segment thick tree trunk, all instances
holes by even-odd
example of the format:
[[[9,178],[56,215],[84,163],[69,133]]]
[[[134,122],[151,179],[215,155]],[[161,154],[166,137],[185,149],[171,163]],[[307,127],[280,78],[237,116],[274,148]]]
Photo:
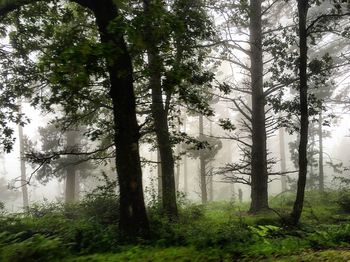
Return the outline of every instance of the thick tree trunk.
[[[119,224],[122,236],[134,238],[132,237],[149,234],[149,225],[144,202],[142,179],[142,174],[139,151],[139,128],[136,117],[136,110],[134,89],[133,82],[133,71],[132,62],[124,38],[124,33],[121,26],[111,31],[110,25],[119,15],[117,7],[113,0],[85,1],[81,0],[82,5],[87,4],[85,6],[92,10],[95,16],[102,43],[108,46],[107,68],[110,78],[110,94],[113,104],[113,112],[115,128],[116,163],[120,193],[120,219]]]
[[[318,162],[319,168],[319,190],[320,192],[324,192],[324,175],[323,156],[323,130],[322,126],[323,118],[322,111],[320,111],[319,116],[318,130],[319,144],[319,164]]]
[[[251,73],[252,107],[252,140],[251,163],[251,200],[250,213],[257,213],[268,209],[268,190],[267,179],[268,181],[267,166],[266,139],[265,112],[265,99],[263,89],[263,72],[262,37],[261,0],[250,0],[250,23],[249,27],[250,31],[250,47]]]
[[[76,188],[75,190],[76,180],[76,167],[77,166],[72,163],[68,163],[68,165],[66,169],[66,173],[65,194],[65,202],[67,203],[71,203],[75,201],[75,194]],[[67,139],[67,147],[70,148],[74,147],[76,142],[76,136],[75,131],[67,131],[66,137]]]
[[[207,190],[206,171],[206,161],[203,148],[202,150],[201,148],[199,157],[200,161],[200,181],[201,195],[201,199],[203,204],[207,203],[208,199]],[[204,138],[203,115],[199,115],[199,140],[203,142]]]
[[[300,219],[303,208],[305,191],[307,171],[307,154],[308,132],[308,99],[307,95],[308,91],[307,80],[307,31],[306,22],[308,10],[308,0],[298,0],[299,33],[299,46],[300,50],[299,59],[299,81],[300,109],[300,131],[299,158],[299,170],[297,188],[297,193],[293,208],[291,215],[291,221],[294,225],[298,224]]]
[[[155,131],[161,160],[162,180],[162,203],[163,209],[170,219],[175,219],[178,215],[176,199],[176,195],[174,171],[174,159],[170,137],[167,117],[168,117],[164,104],[163,99],[162,85],[161,81],[162,63],[156,41],[154,36],[156,28],[152,28],[151,22],[147,19],[151,19],[153,10],[149,0],[143,0],[144,5],[145,17],[147,17],[146,26],[145,39],[148,56],[148,65],[150,77],[149,82],[152,93],[152,104],[151,108],[154,121]]]
[[[19,140],[20,154],[20,161],[21,181],[21,188],[22,192],[23,208],[26,209],[27,209],[29,205],[29,200],[27,184],[26,169],[24,157],[24,140],[23,127],[20,125],[18,125]],[[20,103],[19,106],[19,114],[22,114],[22,108]]]

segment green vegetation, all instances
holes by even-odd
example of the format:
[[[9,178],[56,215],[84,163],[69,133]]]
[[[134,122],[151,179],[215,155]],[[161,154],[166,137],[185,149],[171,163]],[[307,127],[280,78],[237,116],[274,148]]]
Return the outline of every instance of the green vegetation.
[[[144,261],[300,261],[346,261],[350,256],[349,246],[350,240],[350,214],[344,204],[350,204],[349,192],[340,193],[335,191],[322,193],[307,192],[306,208],[302,218],[302,224],[297,228],[284,227],[284,213],[291,209],[292,195],[278,196],[271,201],[272,211],[259,215],[249,215],[247,211],[249,207],[246,203],[240,204],[232,202],[214,202],[202,205],[185,202],[179,204],[179,220],[171,223],[163,216],[156,202],[148,210],[151,227],[151,238],[129,242],[119,236],[117,227],[118,217],[118,198],[108,186],[102,188],[75,204],[46,203],[34,206],[23,213],[9,214],[5,212],[1,213],[0,261]]]

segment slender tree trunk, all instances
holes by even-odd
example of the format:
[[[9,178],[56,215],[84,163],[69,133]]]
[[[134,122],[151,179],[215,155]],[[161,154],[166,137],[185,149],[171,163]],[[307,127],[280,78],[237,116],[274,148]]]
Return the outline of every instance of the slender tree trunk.
[[[158,197],[161,202],[162,196],[162,191],[163,193],[162,186],[162,175],[161,160],[159,150],[157,147],[157,174],[158,190]]]
[[[209,191],[209,201],[213,201],[214,196],[214,192],[213,177],[213,172],[212,159],[209,164],[209,168],[210,172],[209,177],[209,189],[208,187]],[[210,126],[210,136],[214,135],[213,134],[213,125],[211,120],[209,124]]]
[[[177,158],[178,158],[176,162],[175,182],[175,189],[177,193],[179,191],[180,177],[180,170],[181,164],[180,159],[181,161],[180,154],[181,151],[180,144],[179,142],[176,146],[176,150]],[[180,125],[181,124],[181,120],[180,120],[178,124],[178,131],[180,134],[181,130]],[[181,115],[180,118],[181,119]]]
[[[305,191],[307,171],[307,154],[308,132],[308,99],[307,95],[308,91],[307,78],[307,54],[308,50],[307,43],[307,29],[306,24],[308,9],[308,0],[298,0],[299,33],[299,46],[300,50],[299,59],[299,84],[300,106],[300,133],[299,156],[299,170],[297,188],[297,193],[293,208],[291,215],[292,222],[294,225],[298,225],[302,212],[303,208]]]
[[[250,0],[250,23],[249,27],[250,31],[250,41],[251,79],[252,101],[252,140],[251,163],[251,200],[250,213],[256,213],[268,209],[268,190],[267,179],[268,181],[267,166],[266,139],[265,112],[265,99],[263,89],[263,72],[262,27],[262,22],[261,15],[262,11],[261,4],[262,6],[261,0]]]
[[[161,160],[162,178],[162,206],[167,215],[171,219],[175,219],[178,215],[176,199],[176,194],[174,170],[174,160],[168,124],[168,115],[163,100],[162,84],[161,80],[162,74],[162,63],[156,41],[154,36],[156,28],[152,28],[152,21],[148,20],[152,18],[152,5],[150,0],[143,0],[146,20],[146,26],[145,39],[148,56],[148,65],[150,77],[149,82],[152,93],[152,104],[151,108],[154,121],[155,131]]]
[[[20,161],[21,181],[22,198],[23,202],[23,208],[26,209],[28,208],[29,204],[28,190],[27,186],[26,169],[24,158],[24,139],[23,128],[19,123],[18,128],[19,137],[20,157]],[[22,107],[20,102],[19,105],[19,114],[22,114]]]
[[[75,201],[79,201],[81,188],[80,187],[80,181],[81,177],[80,174],[80,170],[77,170],[75,176]]]
[[[176,193],[179,189],[180,175],[180,160],[179,158],[176,162],[176,166],[175,179],[175,187]],[[176,149],[178,157],[179,157],[180,153],[180,144],[179,144],[175,147],[178,149]]]
[[[113,112],[115,127],[116,165],[117,170],[120,194],[120,218],[119,225],[122,237],[133,238],[137,236],[147,236],[149,233],[149,225],[144,202],[142,179],[142,172],[139,151],[139,141],[140,135],[136,115],[136,110],[134,89],[133,82],[133,68],[131,59],[124,37],[123,27],[115,27],[111,30],[110,25],[119,15],[116,2],[112,0],[104,0],[94,1],[78,0],[75,1],[92,10],[95,16],[102,44],[108,46],[108,54],[106,54],[107,64],[107,68],[110,78],[110,94],[113,104]]]
[[[319,190],[320,192],[324,192],[324,175],[323,156],[323,130],[322,126],[323,118],[322,111],[320,111],[319,116],[318,130],[319,144],[319,184]]]
[[[282,175],[281,176],[281,188],[282,192],[285,192],[287,189],[287,183],[286,174],[284,174],[286,171],[286,164],[285,145],[285,137],[284,128],[280,127],[282,128],[279,128],[279,143],[280,159],[280,167]]]
[[[68,163],[68,165],[66,169],[66,174],[65,195],[65,202],[67,203],[71,203],[75,201],[75,195],[76,187],[75,189],[76,181],[76,165],[73,164],[75,163]],[[72,148],[75,146],[76,142],[76,135],[75,131],[67,131],[66,137],[67,139],[67,146],[68,148]]]
[[[200,151],[200,181],[201,195],[201,199],[203,204],[207,203],[208,199],[207,190],[206,169],[206,161],[203,148]],[[204,140],[203,116],[204,115],[199,115],[199,140],[202,141]]]
[[[187,194],[188,192],[188,172],[187,167],[188,169],[187,162],[187,155],[185,154],[183,158],[183,169],[184,173],[183,171],[184,185],[184,193]],[[184,126],[184,131],[186,134],[187,130],[187,117],[185,117],[184,120],[183,124]]]

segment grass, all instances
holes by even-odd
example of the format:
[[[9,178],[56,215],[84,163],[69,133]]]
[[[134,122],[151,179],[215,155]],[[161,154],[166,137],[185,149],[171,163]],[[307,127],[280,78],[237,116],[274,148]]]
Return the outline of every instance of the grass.
[[[292,196],[282,196],[271,200],[271,207],[276,211],[258,215],[247,214],[248,205],[222,201],[210,203],[204,206],[191,203],[180,205],[180,220],[173,224],[163,218],[155,204],[149,211],[152,233],[152,238],[148,240],[141,240],[131,245],[126,245],[121,242],[118,236],[115,196],[111,195],[107,197],[95,196],[75,205],[49,204],[35,206],[26,213],[20,214],[1,214],[0,220],[0,261],[30,261],[168,261],[308,261],[348,261],[350,254],[350,216],[343,208],[349,201],[342,196],[341,205],[338,205],[339,192],[331,192],[324,195],[308,193],[301,225],[297,228],[285,228],[281,222],[281,215],[288,214]]]

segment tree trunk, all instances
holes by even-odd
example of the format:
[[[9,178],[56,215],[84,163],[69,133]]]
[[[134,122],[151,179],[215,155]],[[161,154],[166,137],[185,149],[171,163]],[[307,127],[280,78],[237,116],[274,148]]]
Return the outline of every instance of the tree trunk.
[[[209,201],[212,202],[214,198],[214,191],[213,174],[213,168],[212,163],[213,161],[211,160],[209,164],[209,171],[210,169],[209,179],[208,183],[209,183]],[[210,136],[213,136],[213,121],[210,121],[209,126],[210,124]]]
[[[81,177],[80,174],[81,174],[80,171],[81,170],[77,170],[76,174],[75,175],[75,201],[79,201],[80,195],[80,189],[81,191],[80,184]]]
[[[297,188],[297,193],[293,208],[291,215],[291,221],[294,225],[298,224],[300,219],[303,208],[305,191],[306,180],[307,172],[307,154],[308,132],[308,99],[307,95],[308,91],[307,80],[307,53],[308,49],[307,44],[307,29],[306,24],[308,9],[308,0],[298,0],[299,33],[299,46],[300,50],[299,59],[299,84],[300,106],[300,131],[299,158],[299,170]]]
[[[157,147],[157,175],[158,191],[158,198],[161,202],[162,196],[162,177],[161,160],[159,150]]]
[[[319,164],[318,162],[319,168],[319,190],[320,192],[324,192],[324,175],[323,156],[323,130],[322,126],[323,118],[322,111],[320,111],[319,116],[318,130],[319,144]]]
[[[176,195],[174,171],[174,160],[167,118],[168,116],[164,105],[161,79],[162,75],[162,62],[160,58],[160,53],[155,42],[154,32],[156,29],[152,27],[152,22],[147,20],[152,19],[152,6],[149,0],[143,0],[144,5],[145,17],[147,17],[146,22],[145,40],[148,56],[148,65],[150,77],[149,82],[152,93],[152,103],[151,107],[157,141],[161,160],[162,180],[162,205],[165,212],[170,219],[175,219],[178,215],[176,199]]]
[[[250,0],[250,23],[249,27],[250,31],[250,41],[251,79],[252,101],[252,140],[251,163],[251,200],[250,213],[257,213],[268,209],[268,190],[267,179],[268,181],[267,166],[266,139],[265,112],[265,99],[263,89],[263,72],[262,37],[261,0]]]
[[[66,174],[65,195],[65,202],[67,203],[71,203],[75,201],[75,194],[76,188],[75,190],[76,180],[76,165],[73,164],[75,163],[68,163],[66,170]],[[67,139],[67,148],[72,148],[75,146],[76,142],[76,135],[75,131],[67,131],[66,137]]]
[[[26,169],[24,157],[24,141],[23,128],[19,123],[18,127],[19,137],[20,157],[20,161],[21,181],[22,198],[23,202],[23,208],[26,209],[28,208],[29,204],[28,190],[27,186]],[[19,107],[19,111],[18,109],[19,114],[22,114],[22,107],[20,102],[18,106]]]
[[[179,190],[180,174],[180,159],[179,159],[176,161],[176,165],[175,180],[175,191],[177,192]],[[180,153],[180,144],[179,144],[176,146],[177,150],[177,155],[179,158]]]
[[[206,161],[203,148],[200,151],[200,181],[201,195],[201,199],[203,204],[207,203],[207,196],[208,198],[207,191],[206,171]],[[204,136],[203,119],[203,115],[199,115],[199,139],[200,141],[204,141]]]
[[[183,170],[184,186],[184,193],[187,194],[188,192],[188,176],[187,167],[188,169],[187,160],[187,155],[185,154],[183,158]],[[187,131],[187,117],[185,117],[183,121],[184,129],[184,133],[188,132]]]
[[[287,181],[285,171],[286,173],[286,164],[285,145],[285,135],[284,128],[282,127],[280,128],[279,129],[279,141],[280,161],[281,176],[281,191],[284,192],[287,190]]]
[[[125,237],[147,236],[149,232],[149,225],[144,202],[142,179],[142,174],[139,151],[139,127],[137,121],[134,89],[133,82],[133,68],[131,58],[124,39],[124,34],[123,27],[113,27],[114,31],[108,26],[119,17],[119,11],[116,3],[112,0],[89,1],[83,0],[77,1],[92,10],[95,16],[102,43],[108,46],[109,51],[106,55],[107,62],[107,68],[110,78],[110,94],[113,104],[113,112],[115,128],[116,163],[120,193],[120,219],[119,223],[121,234]]]

